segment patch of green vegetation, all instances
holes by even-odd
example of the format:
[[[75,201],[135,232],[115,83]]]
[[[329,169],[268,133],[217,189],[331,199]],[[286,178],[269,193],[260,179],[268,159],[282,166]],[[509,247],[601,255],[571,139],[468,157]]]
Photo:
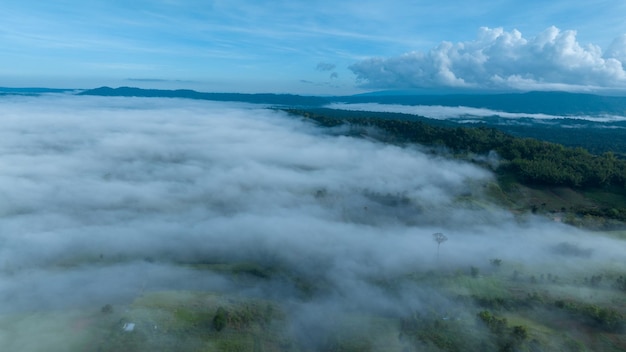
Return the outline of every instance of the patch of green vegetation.
[[[624,315],[615,309],[608,307],[604,307],[588,303],[569,300],[556,300],[554,304],[557,307],[570,313],[581,317],[586,320],[588,325],[607,331],[612,332],[621,331],[625,325]]]
[[[330,333],[323,337],[321,342],[316,348],[317,350],[328,351],[356,352],[365,351],[402,351],[406,346],[403,342],[398,339],[399,328],[397,319],[388,318],[362,314],[347,314],[339,319],[329,323]]]
[[[401,323],[401,339],[410,341],[418,350],[437,351],[468,351],[466,350],[486,351],[490,350],[490,342],[480,338],[485,334],[476,324],[474,320],[461,319],[454,317],[443,316],[435,313],[425,314],[414,313],[411,317],[404,318]]]
[[[448,278],[446,285],[446,289],[457,294],[482,297],[487,298],[494,298],[505,297],[509,295],[509,293],[501,278],[494,276],[486,276],[474,277],[470,274],[461,276]]]
[[[224,296],[212,293],[198,292],[167,291],[147,294],[137,299],[123,315],[121,319],[104,334],[99,337],[97,344],[99,351],[232,351],[285,351],[284,346],[292,346],[291,338],[287,334],[285,318],[279,306],[273,302]],[[134,324],[131,331],[124,330],[129,324]]]
[[[76,351],[82,350],[91,343],[95,335],[111,322],[110,317],[92,312],[85,312],[77,310],[62,311],[10,314],[0,315],[0,345],[3,351],[15,351],[32,352],[49,351],[53,352]]]

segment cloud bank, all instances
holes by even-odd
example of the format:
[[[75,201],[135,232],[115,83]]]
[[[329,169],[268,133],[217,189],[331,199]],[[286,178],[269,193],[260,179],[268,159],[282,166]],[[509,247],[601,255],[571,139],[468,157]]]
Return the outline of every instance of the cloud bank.
[[[561,30],[553,26],[533,37],[525,38],[517,29],[508,32],[501,28],[480,28],[476,40],[456,43],[444,42],[427,52],[410,52],[397,57],[383,58],[371,58],[353,64],[350,68],[365,87],[381,89],[396,88],[435,88],[517,90],[566,90],[570,91],[619,90],[626,90],[626,35],[616,38],[605,52],[596,45],[579,43],[573,30]]]
[[[402,105],[390,104],[368,103],[334,103],[326,105],[327,108],[343,110],[401,113],[417,115],[435,119],[462,119],[467,121],[471,120],[482,121],[483,117],[497,116],[513,120],[523,118],[530,118],[538,120],[548,120],[568,118],[569,119],[584,120],[598,122],[611,122],[626,121],[626,116],[611,115],[591,116],[585,115],[563,116],[535,113],[515,113],[493,110],[485,108],[478,108],[463,106],[415,105]]]
[[[493,255],[521,265],[543,265],[557,271],[586,270],[598,263],[623,263],[626,259],[619,243],[600,237],[588,237],[577,229],[533,218],[521,222],[494,206],[478,206],[466,198],[482,200],[483,186],[492,181],[492,174],[471,164],[448,160],[424,152],[417,146],[403,148],[346,136],[343,129],[323,129],[285,114],[250,106],[174,99],[109,98],[53,95],[36,97],[0,97],[2,107],[0,145],[0,320],[9,314],[71,308],[96,310],[107,303],[123,306],[145,291],[174,290],[209,290],[234,295],[253,295],[284,302],[295,328],[310,334],[344,311],[381,312],[398,316],[430,307],[428,301],[449,302],[426,288],[407,283],[390,292],[375,283],[449,265],[453,269],[485,264]],[[189,263],[230,263],[235,262],[255,263],[288,271],[284,274],[314,285],[314,295],[304,300],[292,281],[267,279],[243,284],[214,271],[195,268]],[[551,255],[549,247],[566,239],[594,251],[584,264]],[[0,347],[10,348],[33,337],[25,330],[10,336],[0,334]],[[441,231],[450,239],[441,248],[441,261],[437,260],[432,234]]]

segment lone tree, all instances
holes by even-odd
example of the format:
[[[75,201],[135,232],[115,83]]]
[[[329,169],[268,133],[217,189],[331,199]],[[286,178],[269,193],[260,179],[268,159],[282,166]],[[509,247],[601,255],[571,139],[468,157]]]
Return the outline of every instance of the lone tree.
[[[442,233],[435,233],[431,236],[433,236],[433,238],[437,243],[437,260],[439,257],[439,248],[441,244],[442,243],[448,240],[448,238]]]
[[[217,310],[215,315],[213,319],[213,325],[216,331],[220,331],[224,329],[224,328],[227,324],[228,316],[227,318],[228,313],[227,312],[224,308],[220,307]]]

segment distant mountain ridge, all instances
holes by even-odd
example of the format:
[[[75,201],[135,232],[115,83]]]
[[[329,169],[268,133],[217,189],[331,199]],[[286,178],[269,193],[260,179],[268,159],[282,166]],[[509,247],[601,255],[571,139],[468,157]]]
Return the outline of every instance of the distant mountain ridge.
[[[369,95],[335,96],[327,97],[264,93],[256,94],[234,93],[205,93],[192,90],[164,90],[127,87],[111,88],[107,86],[81,92],[80,95],[112,96],[157,97],[182,98],[221,101],[230,101],[291,106],[305,106],[318,107],[337,102],[352,104],[363,103],[395,104],[400,105],[421,105],[464,106],[516,113],[545,114],[564,116],[587,115],[593,116],[604,115],[615,115],[626,116],[626,97],[616,96],[604,96],[589,94],[562,92],[540,92],[489,94],[416,95]]]
[[[35,95],[47,93],[66,93],[76,91],[76,89],[70,89],[48,88],[33,87],[23,88],[0,87],[0,95]]]
[[[330,102],[322,97],[283,94],[262,93],[256,94],[234,93],[209,93],[199,92],[192,90],[171,90],[145,89],[130,87],[121,87],[117,88],[103,87],[84,91],[78,95],[116,96],[137,97],[156,97],[179,98],[219,101],[223,101],[244,102],[260,104],[271,104],[295,106],[317,106],[327,104]]]

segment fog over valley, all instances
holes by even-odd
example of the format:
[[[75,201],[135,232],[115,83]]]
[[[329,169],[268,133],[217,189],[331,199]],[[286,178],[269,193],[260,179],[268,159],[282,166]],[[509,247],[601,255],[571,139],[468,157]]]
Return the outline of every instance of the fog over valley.
[[[538,0],[487,0],[463,6],[453,0],[179,1],[64,1],[7,0],[0,9],[0,59],[0,352],[543,352],[626,352],[626,45],[626,1]]]
[[[530,277],[532,272],[558,275],[566,286],[593,271],[623,271],[626,255],[624,241],[526,213],[514,213],[495,204],[488,196],[496,180],[489,168],[448,158],[420,145],[399,146],[347,135],[348,127],[322,128],[300,117],[254,105],[160,98],[101,97],[52,94],[37,96],[0,96],[0,302],[0,348],[9,351],[38,351],[43,346],[31,341],[32,335],[47,331],[54,314],[92,314],[108,304],[121,313],[142,296],[157,292],[210,292],[231,299],[247,298],[274,301],[285,315],[289,333],[304,346],[318,347],[343,315],[357,314],[404,318],[419,313],[460,311],[458,319],[474,319],[450,293],[417,278],[421,275],[460,275],[475,269],[486,275],[495,269],[490,260],[502,260],[501,269]],[[39,341],[59,347],[71,333],[65,331]],[[432,234],[443,233],[448,240],[437,244]],[[459,295],[472,294],[463,286],[454,292]],[[392,325],[395,340],[400,328]],[[371,322],[363,318],[359,324],[365,326]]]
[[[433,119],[462,119],[475,120],[475,122],[481,122],[481,118],[495,116],[513,120],[517,119],[526,118],[537,120],[551,120],[567,118],[577,120],[586,120],[596,122],[617,122],[626,121],[626,117],[618,115],[609,115],[605,114],[600,116],[574,115],[557,116],[548,114],[532,113],[514,113],[503,111],[499,111],[483,108],[477,108],[461,106],[419,105],[415,106],[371,103],[352,104],[338,103],[328,104],[328,108],[344,110],[388,112],[408,114],[426,116]]]

